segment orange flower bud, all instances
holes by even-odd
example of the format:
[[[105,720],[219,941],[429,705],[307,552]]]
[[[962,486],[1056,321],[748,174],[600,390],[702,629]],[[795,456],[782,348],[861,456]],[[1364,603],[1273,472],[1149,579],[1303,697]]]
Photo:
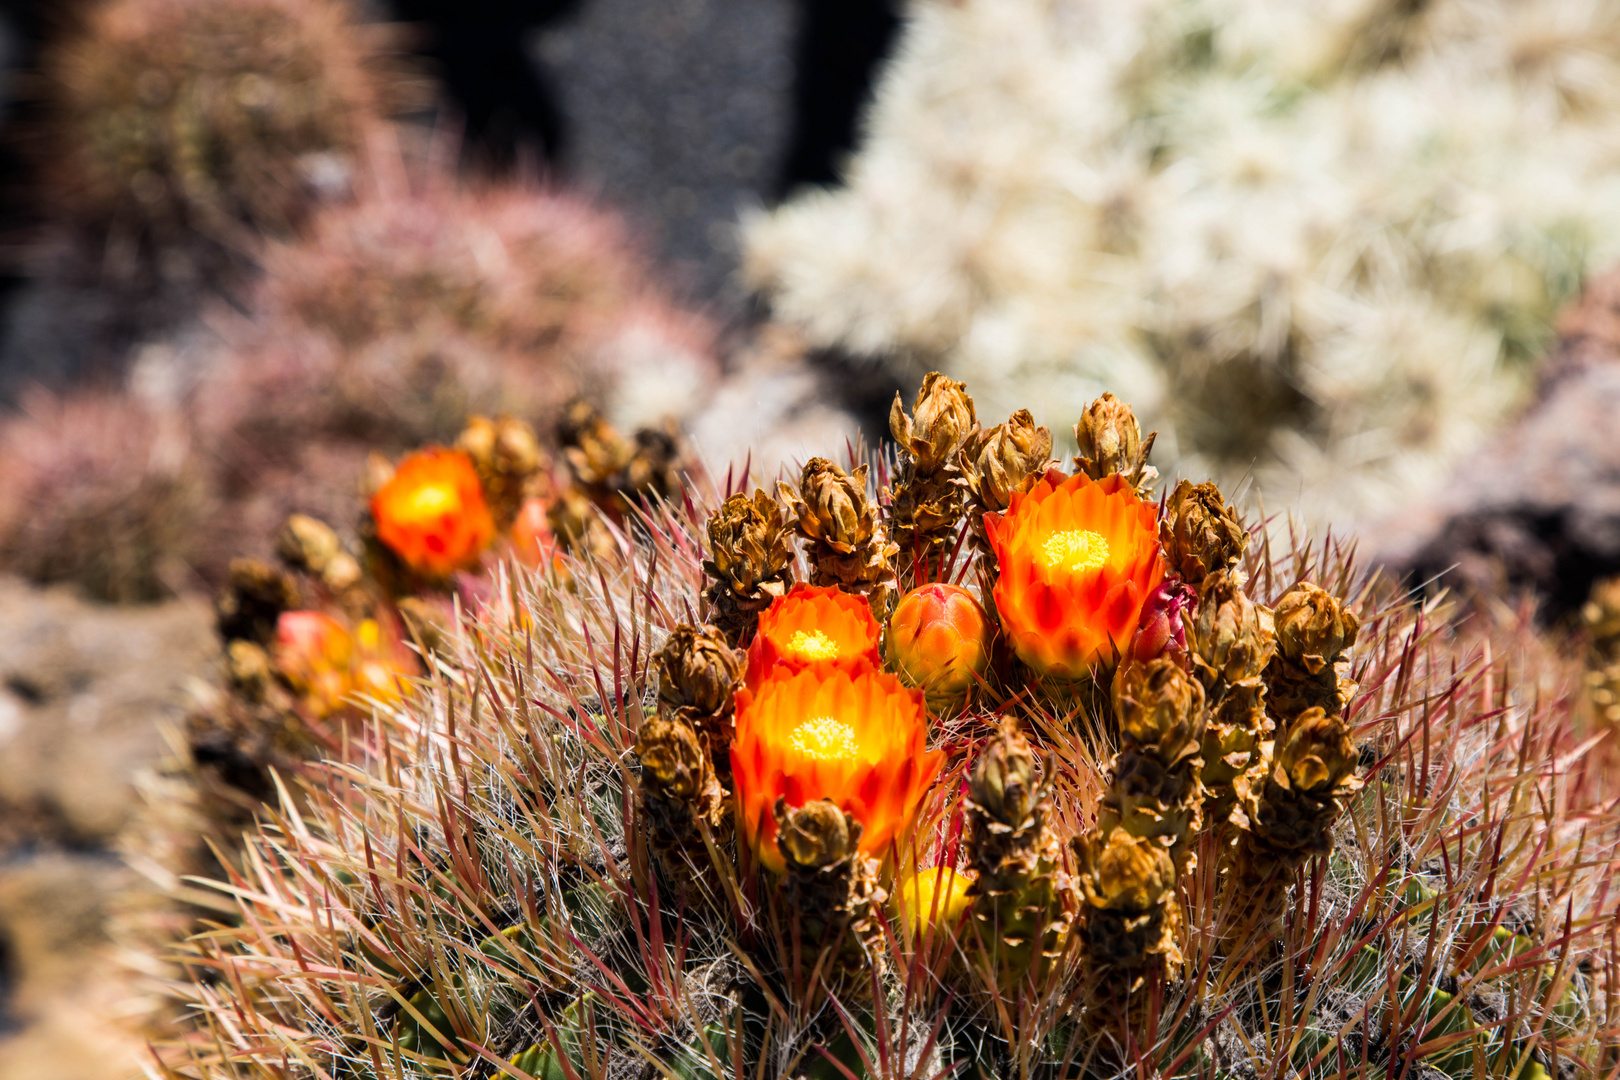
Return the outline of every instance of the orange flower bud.
[[[532,497],[524,502],[518,512],[510,531],[510,536],[516,556],[523,565],[531,569],[538,569],[552,565],[559,556],[556,538],[549,525],[547,501]]]
[[[757,689],[779,664],[794,672],[815,663],[881,666],[878,649],[881,630],[865,597],[848,593],[835,586],[822,587],[799,584],[775,601],[760,616],[758,630],[748,652],[747,685]]]
[[[780,797],[790,809],[826,798],[863,825],[859,846],[865,855],[882,858],[911,831],[924,796],[944,763],[942,752],[927,752],[928,716],[921,692],[904,688],[894,676],[865,665],[853,668],[823,662],[794,672],[779,666],[756,690],[745,686],[737,691],[736,733],[731,752],[739,833],[752,848],[757,862],[781,874],[785,865],[777,844],[776,803]]]
[[[916,588],[900,600],[889,621],[885,652],[888,665],[908,685],[924,688],[930,708],[936,711],[962,703],[989,665],[987,616],[983,608],[965,588],[937,582]]]
[[[370,501],[378,539],[414,571],[432,577],[444,577],[457,570],[471,567],[494,538],[495,528],[474,464],[465,452],[433,448],[408,456]]]
[[[993,593],[1004,633],[1020,659],[1041,674],[1071,680],[1086,676],[1098,665],[1112,663],[1131,643],[1147,600],[1162,582],[1166,567],[1160,555],[1155,508],[1136,497],[1128,480],[1118,473],[1096,482],[1082,474],[1065,478],[1054,469],[1027,493],[1014,493],[1005,515],[985,514],[986,529],[1001,572]]]
[[[278,618],[272,654],[276,669],[303,698],[319,718],[338,711],[351,688],[350,671],[354,655],[354,642],[347,630],[333,618],[318,611],[286,611]]]
[[[961,873],[945,866],[922,869],[902,880],[895,892],[893,902],[898,920],[911,941],[937,939],[943,934],[952,934],[960,927],[972,900],[967,891],[976,878],[971,872]]]

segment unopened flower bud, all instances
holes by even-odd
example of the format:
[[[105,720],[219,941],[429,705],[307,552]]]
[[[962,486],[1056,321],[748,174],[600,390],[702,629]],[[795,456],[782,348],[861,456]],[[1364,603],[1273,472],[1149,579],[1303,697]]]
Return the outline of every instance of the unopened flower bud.
[[[1151,449],[1153,436],[1143,441],[1139,424],[1130,406],[1109,393],[1105,393],[1089,406],[1074,429],[1080,453],[1074,458],[1075,465],[1090,478],[1099,480],[1117,473],[1124,473],[1137,485],[1157,474],[1146,467],[1146,458]]]
[[[970,783],[970,795],[975,805],[995,821],[1015,827],[1020,826],[1037,805],[1040,795],[1036,758],[1027,740],[1019,733],[1015,722],[1005,719],[998,735],[982,752],[975,766]]]
[[[1347,726],[1339,716],[1326,714],[1320,707],[1313,707],[1300,714],[1289,725],[1276,752],[1273,777],[1276,782],[1297,792],[1320,796],[1332,793],[1353,776],[1358,763],[1358,755]]]
[[[723,634],[713,626],[694,627],[689,624],[681,624],[672,631],[665,646],[653,659],[659,676],[659,701],[671,711],[689,710],[705,716],[728,714],[734,709],[734,690],[743,676],[744,655],[728,645]]]
[[[1122,739],[1127,746],[1151,753],[1167,766],[1199,752],[1205,724],[1204,693],[1200,684],[1189,676],[1171,659],[1123,663],[1116,672],[1112,689],[1114,709]]]
[[[1000,512],[1008,507],[1012,493],[1020,489],[1028,479],[1043,473],[1051,457],[1052,440],[1049,428],[1036,426],[1029,410],[1019,410],[1006,421],[971,441],[964,450],[965,470],[980,509]]]
[[[988,668],[988,621],[982,606],[962,587],[946,584],[929,584],[913,590],[899,601],[889,621],[885,649],[886,664],[908,685],[924,688],[929,707],[936,712],[962,703]]]
[[[773,807],[778,829],[777,844],[781,855],[788,864],[811,869],[831,865],[848,857],[857,847],[863,830],[860,822],[849,817],[829,799],[813,800],[796,809],[788,809],[785,798],[779,797]]]
[[[1207,689],[1212,690],[1221,682],[1229,685],[1260,676],[1275,650],[1274,636],[1267,628],[1260,609],[1248,598],[1226,572],[1209,575],[1201,585],[1197,610],[1189,625],[1189,645],[1194,658],[1194,667]]]
[[[893,898],[898,919],[912,940],[938,939],[940,935],[955,933],[973,902],[968,890],[976,878],[970,873],[961,873],[947,867],[924,868],[901,880]]]
[[[1186,652],[1185,616],[1196,607],[1197,595],[1192,589],[1180,581],[1166,580],[1154,591],[1144,605],[1138,630],[1129,654],[1131,658],[1144,662],[1166,656],[1177,658]]]
[[[905,415],[900,394],[896,395],[890,414],[890,428],[893,438],[916,458],[918,472],[926,475],[937,471],[947,463],[977,423],[972,399],[966,392],[965,384],[954,381],[937,372],[931,372],[925,377],[919,390],[911,418]]]
[[[293,688],[302,695],[318,716],[325,716],[338,709],[352,688],[351,671],[354,655],[354,642],[347,630],[332,617],[318,611],[286,611],[279,616],[272,654],[275,667]]]
[[[1354,613],[1345,609],[1335,597],[1312,583],[1301,582],[1289,590],[1277,603],[1274,614],[1277,649],[1285,659],[1314,675],[1333,663],[1346,650],[1355,644],[1360,622]]]
[[[1202,582],[1209,574],[1230,569],[1240,560],[1248,542],[1248,534],[1233,512],[1227,507],[1217,486],[1212,483],[1194,484],[1184,479],[1177,486],[1167,502],[1160,526],[1160,534],[1167,560],[1184,581],[1194,585]]]

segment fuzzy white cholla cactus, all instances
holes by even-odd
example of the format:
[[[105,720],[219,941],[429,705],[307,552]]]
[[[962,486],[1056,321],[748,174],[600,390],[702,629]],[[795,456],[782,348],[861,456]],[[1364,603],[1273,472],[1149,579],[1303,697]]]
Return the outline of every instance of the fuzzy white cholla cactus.
[[[1234,478],[1252,471],[1264,496],[1293,503],[1316,522],[1339,520],[1423,490],[1515,401],[1557,306],[1620,252],[1620,2],[1597,0],[914,0],[897,54],[883,77],[845,187],[806,194],[746,223],[746,272],[784,320],[802,325],[813,342],[882,358],[902,372],[932,364],[972,384],[989,423],[1037,396],[1049,413],[1074,415],[1104,387],[1128,397],[1160,435],[1158,454],[1183,473]]]

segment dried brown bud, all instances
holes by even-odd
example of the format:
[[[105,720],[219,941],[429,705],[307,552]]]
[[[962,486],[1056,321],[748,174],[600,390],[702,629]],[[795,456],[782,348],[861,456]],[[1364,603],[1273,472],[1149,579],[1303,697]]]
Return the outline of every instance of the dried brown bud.
[[[1160,526],[1160,536],[1168,562],[1184,581],[1195,585],[1203,581],[1209,574],[1230,569],[1240,560],[1248,542],[1248,532],[1225,504],[1219,489],[1212,483],[1194,484],[1183,479],[1177,486],[1167,502]]]
[[[1591,649],[1599,660],[1620,659],[1620,576],[1596,582],[1582,611],[1582,619],[1589,638]]]
[[[680,474],[685,456],[685,450],[677,428],[671,423],[659,428],[644,428],[637,431],[634,438],[635,453],[627,464],[620,482],[624,491],[668,499],[680,490]]]
[[[600,558],[609,558],[615,549],[614,540],[595,504],[577,489],[570,487],[560,492],[547,508],[547,525],[560,544],[570,553],[578,555],[588,554]]]
[[[752,499],[741,493],[732,496],[709,518],[707,529],[712,557],[704,565],[707,572],[739,595],[750,595],[762,589],[771,598],[784,594],[792,578],[793,552],[791,538],[780,506],[762,490],[756,490]]]
[[[1335,597],[1313,584],[1302,582],[1289,590],[1277,603],[1274,614],[1277,649],[1284,658],[1313,675],[1320,673],[1355,643],[1360,624],[1356,614],[1345,609]]]
[[[788,809],[784,798],[778,797],[774,812],[778,827],[777,844],[784,859],[791,866],[814,868],[829,866],[846,859],[856,849],[863,831],[861,823],[849,817],[829,799],[813,800],[796,809]]]
[[[358,560],[344,549],[335,531],[323,522],[304,514],[291,514],[278,532],[275,541],[278,556],[290,567],[318,578],[333,592],[342,592],[358,583],[362,575]]]
[[[964,467],[979,510],[1001,512],[1009,507],[1011,495],[1022,488],[1031,478],[1042,476],[1051,460],[1052,440],[1049,428],[1036,426],[1029,410],[1020,410],[1004,422],[970,441],[963,449]]]
[[[911,418],[905,414],[898,392],[890,411],[890,430],[894,439],[916,459],[916,471],[924,476],[936,472],[951,461],[964,440],[977,425],[973,399],[966,393],[965,384],[954,381],[937,372],[931,372],[925,377],[919,390]]]
[[[274,639],[278,619],[282,612],[296,608],[299,602],[298,590],[292,578],[280,569],[254,559],[235,559],[230,564],[228,584],[216,601],[216,625],[224,641],[245,640],[267,645]]]
[[[1037,760],[1028,742],[1019,732],[1015,720],[1003,720],[998,736],[983,750],[975,765],[970,784],[970,796],[974,804],[992,819],[1015,828],[1022,825],[1039,804],[1042,788],[1037,776]]]
[[[582,399],[576,399],[567,406],[557,427],[557,441],[580,483],[588,487],[603,489],[612,488],[616,478],[635,457],[636,447],[618,432],[594,406]]]
[[[229,643],[226,659],[228,678],[233,688],[248,701],[256,702],[263,701],[274,678],[274,668],[268,652],[259,644],[243,640],[234,640]]]
[[[509,525],[520,507],[532,479],[546,467],[547,462],[534,431],[527,423],[508,417],[493,419],[474,415],[457,439],[457,446],[471,458],[497,521],[503,526]]]
[[[1176,877],[1174,865],[1165,846],[1153,839],[1135,837],[1117,828],[1104,836],[1094,833],[1081,837],[1075,844],[1081,863],[1080,885],[1088,903],[1097,909],[1145,913],[1163,904],[1173,895]]]
[[[1302,794],[1324,797],[1344,788],[1347,780],[1353,776],[1358,762],[1358,756],[1347,727],[1340,717],[1328,714],[1317,706],[1300,713],[1288,727],[1276,752],[1272,780],[1280,786]]]
[[[680,624],[672,631],[666,644],[653,658],[659,677],[659,700],[671,713],[686,710],[704,716],[728,715],[733,709],[735,688],[741,680],[744,669],[744,654],[730,647],[721,631],[713,626],[694,627],[689,624]]]
[[[867,497],[868,465],[863,464],[850,474],[825,458],[812,458],[804,467],[798,493],[785,483],[779,485],[780,493],[797,514],[797,527],[800,534],[841,554],[846,554],[871,541],[876,530],[876,521]]]
[[[1112,689],[1114,710],[1125,745],[1151,754],[1168,767],[1199,752],[1205,724],[1204,692],[1200,684],[1189,676],[1171,658],[1122,664],[1116,672]]]
[[[1197,610],[1187,626],[1187,638],[1195,671],[1206,689],[1217,696],[1228,686],[1257,677],[1264,671],[1275,650],[1274,637],[1265,620],[1263,611],[1250,600],[1226,572],[1215,572],[1206,578],[1200,588]]]
[[[635,750],[641,764],[644,784],[659,791],[664,797],[685,801],[694,801],[707,790],[710,782],[710,765],[700,740],[692,725],[683,720],[656,717],[643,722],[639,733]]]
[[[1099,480],[1121,472],[1141,491],[1149,487],[1158,472],[1146,464],[1156,433],[1151,434],[1144,440],[1137,420],[1131,407],[1110,393],[1105,393],[1089,406],[1074,430],[1080,453],[1073,459],[1076,466],[1089,477]]]

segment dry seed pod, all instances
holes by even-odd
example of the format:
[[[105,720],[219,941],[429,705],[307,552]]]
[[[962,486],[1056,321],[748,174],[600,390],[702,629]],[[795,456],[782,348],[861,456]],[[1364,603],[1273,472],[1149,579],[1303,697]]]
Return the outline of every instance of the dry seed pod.
[[[1146,464],[1157,432],[1151,433],[1144,439],[1132,408],[1109,393],[1105,393],[1089,406],[1074,429],[1080,452],[1073,460],[1078,470],[1097,481],[1117,473],[1125,475],[1140,497],[1147,497],[1158,474],[1157,469]]]
[[[282,612],[296,608],[299,602],[297,586],[290,576],[280,569],[254,559],[236,559],[231,562],[229,582],[216,601],[216,626],[224,641],[244,640],[267,646],[274,639],[278,620]]]
[[[549,464],[532,428],[524,422],[508,417],[492,419],[473,415],[457,439],[457,448],[468,454],[473,462],[498,527],[503,530],[510,527],[536,479]]]
[[[1047,823],[1050,797],[1047,785],[1039,779],[1035,754],[1012,718],[1004,719],[997,737],[986,747],[975,764],[966,805],[966,837],[969,866],[977,876],[968,889],[976,934],[1004,986],[1019,982],[1039,957],[1055,957],[1065,940],[1073,910],[1072,887],[1062,870],[1059,842]]]
[[[289,516],[276,535],[275,543],[278,557],[288,566],[318,579],[333,592],[343,592],[359,583],[362,573],[358,560],[344,549],[336,533],[326,523],[307,515],[295,513]]]
[[[697,731],[686,719],[659,717],[646,721],[639,732],[635,750],[642,767],[639,799],[651,844],[669,878],[684,886],[705,878],[710,864],[703,832],[704,825],[712,833],[722,826],[727,802],[710,763],[710,757]]]
[[[778,829],[777,844],[785,865],[783,891],[787,909],[796,914],[801,948],[811,958],[804,967],[812,967],[817,949],[829,948],[833,951],[825,972],[828,987],[833,993],[863,996],[872,992],[872,973],[884,963],[880,915],[887,893],[877,885],[875,861],[859,853],[862,824],[828,800],[813,800],[798,808],[791,808],[779,797],[773,810]]]
[[[697,731],[711,760],[719,770],[729,773],[729,758],[726,754],[734,731],[735,690],[744,675],[745,654],[730,647],[718,627],[681,624],[672,631],[666,645],[653,658],[659,676],[658,691],[661,711],[687,720]]]
[[[709,618],[733,645],[743,645],[752,639],[761,612],[794,583],[792,535],[787,526],[780,505],[762,490],[756,490],[752,498],[742,493],[732,495],[707,521],[710,556],[702,565],[710,580],[703,593]]]
[[[1274,613],[1278,651],[1265,671],[1268,709],[1280,722],[1316,706],[1333,713],[1341,710],[1356,687],[1348,679],[1348,662],[1343,653],[1354,644],[1359,630],[1359,619],[1333,596],[1315,585],[1303,582],[1294,586],[1279,600]]]
[[[1296,717],[1282,736],[1266,769],[1248,771],[1236,781],[1238,808],[1232,817],[1243,831],[1237,844],[1228,883],[1234,897],[1256,917],[1255,925],[1264,927],[1280,915],[1291,874],[1311,858],[1328,853],[1332,847],[1332,830],[1352,793],[1363,784],[1355,774],[1359,757],[1347,727],[1341,717],[1314,706]]]
[[[899,547],[889,542],[872,502],[867,497],[868,465],[863,464],[850,474],[825,458],[812,458],[804,467],[798,492],[785,483],[779,484],[779,492],[795,515],[797,533],[810,543],[811,585],[834,586],[871,598],[874,611],[885,611],[895,572],[892,563]]]
[[[892,538],[898,546],[902,568],[919,556],[925,561],[937,558],[954,540],[963,509],[963,489],[959,459],[961,446],[977,427],[973,402],[963,385],[935,372],[925,376],[910,418],[905,413],[898,393],[890,411],[890,431],[902,449],[902,466],[890,493]]]
[[[1212,573],[1231,570],[1241,559],[1248,542],[1248,534],[1233,512],[1227,507],[1217,486],[1212,483],[1196,484],[1182,479],[1168,499],[1160,525],[1160,537],[1167,561],[1186,583],[1197,585]]]

